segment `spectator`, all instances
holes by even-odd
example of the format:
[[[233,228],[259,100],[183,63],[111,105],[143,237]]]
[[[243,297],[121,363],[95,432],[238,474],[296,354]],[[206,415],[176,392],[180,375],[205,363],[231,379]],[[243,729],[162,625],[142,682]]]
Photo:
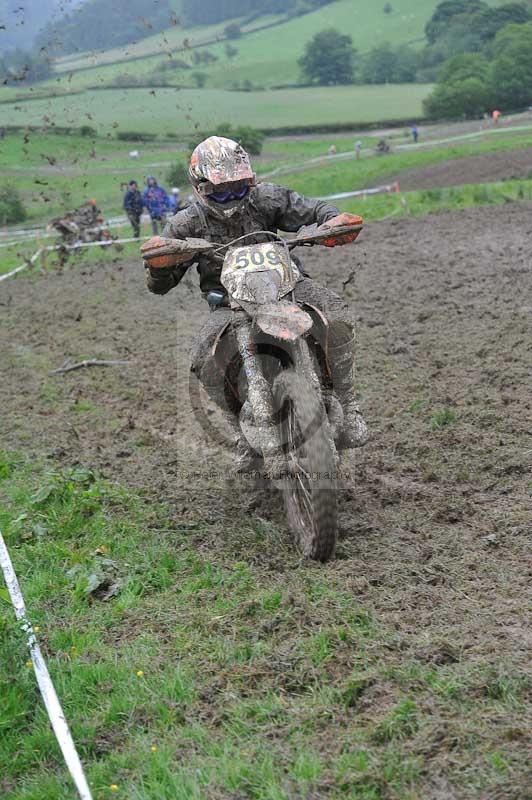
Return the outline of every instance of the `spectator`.
[[[333,156],[336,155],[337,151],[336,145],[335,144],[331,144],[331,145],[329,148],[329,156]]]
[[[158,235],[158,223],[163,228],[166,222],[166,216],[169,209],[169,198],[164,188],[158,185],[154,176],[148,176],[146,179],[146,188],[142,194],[143,205],[147,210],[151,218],[152,230],[154,235]]]
[[[501,115],[501,111],[497,109],[496,109],[492,111],[492,119],[494,124],[497,125],[499,121],[499,119]]]
[[[414,143],[417,144],[419,136],[419,130],[417,126],[413,125],[411,132],[413,139]]]
[[[180,193],[180,189],[177,187],[173,187],[169,199],[169,209],[173,215],[181,209]]]
[[[125,210],[132,227],[134,237],[139,238],[140,236],[140,223],[143,207],[143,199],[138,187],[136,180],[131,180],[128,184],[127,190],[124,197],[123,206]]]
[[[359,140],[355,142],[355,148],[356,158],[358,161],[361,157],[362,142]]]

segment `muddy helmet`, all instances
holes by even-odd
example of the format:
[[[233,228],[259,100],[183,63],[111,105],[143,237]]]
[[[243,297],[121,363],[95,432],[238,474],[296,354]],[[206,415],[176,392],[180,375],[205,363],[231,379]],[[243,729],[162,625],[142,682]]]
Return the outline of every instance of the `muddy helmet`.
[[[211,136],[199,144],[193,152],[190,160],[189,173],[190,182],[199,201],[211,213],[219,218],[230,218],[244,209],[248,201],[249,190],[255,183],[255,178],[248,155],[244,148],[233,140],[219,136]]]

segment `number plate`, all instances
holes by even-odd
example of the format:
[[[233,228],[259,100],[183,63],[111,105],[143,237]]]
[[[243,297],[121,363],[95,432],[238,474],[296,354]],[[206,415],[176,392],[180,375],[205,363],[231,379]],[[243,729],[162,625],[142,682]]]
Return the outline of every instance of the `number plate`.
[[[289,265],[288,261],[289,257],[286,250],[283,246],[272,243],[266,243],[236,248],[228,253],[225,260],[224,267],[231,270],[242,269],[259,269],[282,268],[289,269]]]
[[[289,253],[283,245],[269,242],[241,247],[230,250],[225,258],[221,276],[221,281],[233,299],[252,302],[252,298],[246,290],[245,281],[245,274],[251,271],[264,271],[275,270],[281,275],[281,284],[279,290],[279,299],[292,290],[300,276],[296,265],[291,261]]]

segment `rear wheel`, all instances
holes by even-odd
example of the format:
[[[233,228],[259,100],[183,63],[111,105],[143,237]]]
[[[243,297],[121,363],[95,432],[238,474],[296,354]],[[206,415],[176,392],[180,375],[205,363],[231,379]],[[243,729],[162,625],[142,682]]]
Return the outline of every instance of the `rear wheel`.
[[[327,416],[321,399],[306,379],[291,370],[280,372],[274,383],[274,396],[279,418],[281,439],[286,458],[286,476],[283,480],[283,493],[288,523],[304,556],[324,562],[333,556],[337,540],[338,522],[336,482],[334,475],[336,468],[336,457],[334,444],[328,428]]]

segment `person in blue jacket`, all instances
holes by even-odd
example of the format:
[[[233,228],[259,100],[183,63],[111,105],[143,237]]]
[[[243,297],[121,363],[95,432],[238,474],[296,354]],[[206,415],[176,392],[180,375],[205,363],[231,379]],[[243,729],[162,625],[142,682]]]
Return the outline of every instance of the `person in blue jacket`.
[[[158,223],[163,228],[166,222],[166,217],[170,207],[169,198],[164,188],[158,185],[154,176],[148,176],[146,179],[146,188],[143,193],[142,198],[144,207],[146,208],[150,216],[152,225],[152,230],[154,235],[158,235]]]
[[[143,200],[141,192],[139,191],[137,181],[131,180],[128,184],[126,192],[124,196],[123,206],[133,229],[133,234],[136,238],[140,238],[140,220],[143,208]]]

